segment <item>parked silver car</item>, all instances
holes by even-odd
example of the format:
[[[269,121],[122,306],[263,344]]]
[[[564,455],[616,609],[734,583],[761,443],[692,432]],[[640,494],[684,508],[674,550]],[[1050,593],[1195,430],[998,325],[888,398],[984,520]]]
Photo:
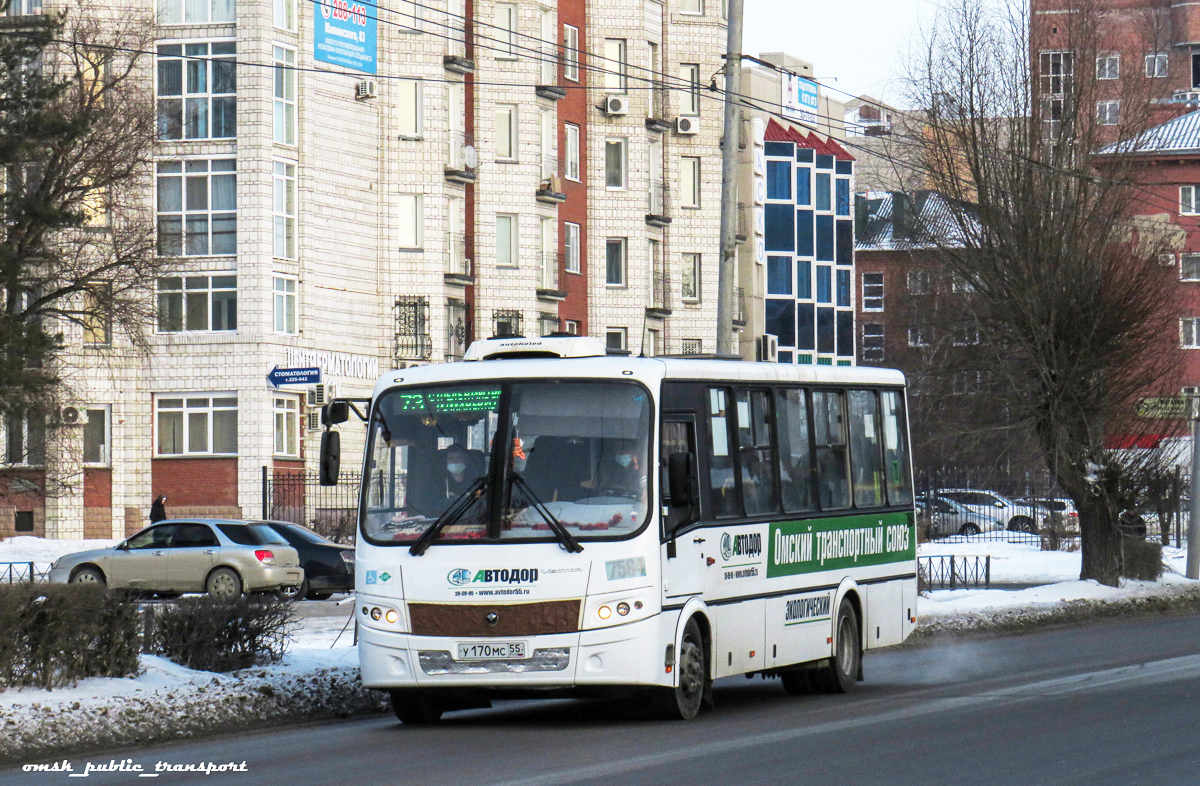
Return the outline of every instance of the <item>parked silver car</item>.
[[[953,535],[974,535],[982,532],[1003,531],[1006,525],[994,516],[971,510],[956,501],[947,498],[922,496],[917,498],[916,505],[928,521],[928,535],[931,539]]]
[[[1004,496],[995,492],[971,489],[939,489],[936,496],[953,500],[971,511],[995,517],[1005,525],[1007,530],[1034,533],[1045,523],[1047,511],[1036,506],[1023,506]]]
[[[64,555],[52,564],[48,580],[53,583],[94,583],[117,589],[129,589],[169,595],[191,592],[204,592],[221,597],[238,597],[245,592],[278,590],[302,585],[304,577],[297,551],[267,525],[253,521],[217,519],[163,520],[113,547]]]

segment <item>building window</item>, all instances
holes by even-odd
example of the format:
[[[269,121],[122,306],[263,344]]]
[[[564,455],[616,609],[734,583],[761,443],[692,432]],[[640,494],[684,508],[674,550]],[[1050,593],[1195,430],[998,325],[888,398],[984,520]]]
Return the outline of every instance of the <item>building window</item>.
[[[158,0],[158,23],[162,25],[235,22],[236,0]]]
[[[157,202],[158,252],[160,256],[235,256],[237,247],[236,180],[234,159],[201,160],[164,161],[157,163]]]
[[[1096,56],[1096,78],[1099,80],[1115,80],[1119,78],[1119,66],[1120,58],[1118,53],[1109,53]],[[1149,77],[1150,61],[1151,56],[1147,56],[1147,74]]]
[[[1200,191],[1200,186],[1190,185],[1180,186],[1180,215],[1195,215],[1200,214],[1200,200],[1197,199],[1197,192]]]
[[[1040,52],[1040,69],[1041,91],[1043,96],[1063,97],[1070,92],[1073,76],[1073,55],[1069,52],[1057,51],[1059,52]]]
[[[400,194],[397,198],[398,224],[398,241],[401,249],[418,250],[423,248],[423,194]]]
[[[1119,121],[1119,108],[1120,102],[1116,100],[1097,101],[1097,120],[1100,125],[1116,125]]]
[[[685,14],[700,15],[704,14],[704,0],[681,0],[680,7],[680,11]]]
[[[496,4],[495,9],[495,26],[499,29],[494,33],[498,46],[496,54],[497,59],[516,59],[518,55],[517,33],[518,29],[518,18],[516,5],[506,4]]]
[[[954,374],[952,381],[952,392],[957,395],[972,395],[977,394],[982,390],[983,374],[981,371],[961,371]]]
[[[412,140],[421,139],[423,135],[422,88],[422,80],[400,79],[394,82],[397,91],[398,123],[398,133],[401,138]]]
[[[606,284],[610,286],[626,286],[626,238],[608,238],[606,242]]]
[[[569,123],[565,125],[565,177],[569,180],[579,182],[581,178],[580,169],[580,131],[579,126]]]
[[[861,355],[864,362],[884,362],[884,325],[879,323],[863,323],[862,328]]]
[[[159,278],[157,284],[158,308],[158,332],[163,333],[193,331],[235,331],[237,327],[237,276],[233,274],[215,275],[192,275]]]
[[[510,105],[500,105],[495,111],[495,153],[497,160],[515,161],[517,157],[518,121],[517,107]]]
[[[275,27],[286,30],[292,31],[296,31],[296,4],[295,0],[274,0],[274,21]]]
[[[627,165],[626,146],[626,139],[606,139],[606,189],[624,189],[626,185],[626,169]]]
[[[284,259],[296,259],[296,189],[295,164],[281,161],[274,161],[273,188],[274,238],[274,257]]]
[[[683,253],[682,258],[681,296],[683,300],[695,302],[699,301],[701,297],[701,263],[702,255],[698,253]]]
[[[160,44],[157,48],[157,118],[159,138],[164,140],[236,138],[236,43],[231,41],[177,44]]]
[[[1193,90],[1194,89],[1200,88],[1200,53],[1192,53],[1191,65],[1192,77],[1191,81]]]
[[[1200,348],[1200,331],[1197,330],[1200,325],[1200,317],[1189,317],[1180,319],[1180,325],[1181,347],[1186,348]]]
[[[627,346],[627,329],[622,327],[608,327],[605,332],[606,348],[610,350],[625,350]]]
[[[559,329],[559,319],[557,315],[549,312],[540,312],[538,318],[539,335],[543,337],[556,333]]]
[[[971,293],[975,291],[974,284],[962,275],[956,273],[952,275],[952,291],[958,293]]]
[[[110,446],[111,442],[110,425],[110,405],[91,405],[86,410],[87,420],[83,427],[83,454],[82,458],[85,465],[96,466],[109,466],[111,462]]]
[[[863,273],[862,278],[862,312],[884,312],[884,273]]]
[[[518,263],[518,219],[517,215],[499,214],[496,219],[496,265],[503,267],[515,267]]]
[[[297,307],[297,280],[293,278],[284,276],[274,276],[274,332],[279,333],[293,335],[297,333],[296,323]]]
[[[46,460],[46,428],[44,418],[34,414],[9,414],[4,422],[5,463],[9,464],[29,466],[43,466]]]
[[[1183,281],[1200,281],[1200,254],[1194,253],[1186,253],[1180,255],[1180,279]]]
[[[930,275],[928,271],[909,271],[907,275],[907,289],[909,294],[914,295],[924,295],[928,293],[930,288]]]
[[[580,54],[579,41],[579,29],[570,25],[564,25],[563,39],[565,60],[564,65],[564,78],[574,81],[579,81]]]
[[[276,45],[273,49],[274,56],[274,140],[277,144],[296,145],[296,72],[295,68],[296,56],[295,50]]]
[[[522,327],[523,315],[519,310],[504,309],[493,311],[494,321],[494,338],[511,338],[523,336]]]
[[[10,17],[21,16],[37,15],[41,14],[42,8],[42,0],[12,0],[9,5],[8,9],[3,14]]]
[[[575,320],[565,320],[564,325],[564,332],[565,332],[571,335],[579,335],[580,329],[580,323]]]
[[[973,325],[959,325],[954,328],[953,343],[956,346],[971,346],[980,344],[980,338],[978,328]]]
[[[700,169],[701,159],[697,157],[681,157],[681,207],[688,208],[701,208],[700,182],[701,184]]]
[[[238,450],[237,395],[186,394],[175,398],[159,397],[155,398],[157,439],[157,455],[190,455],[201,454],[236,455]]]
[[[926,347],[930,346],[929,328],[924,325],[919,327],[908,327],[908,345],[911,347]]]
[[[565,250],[566,254],[565,271],[569,273],[581,273],[581,244],[580,225],[568,222],[565,225]]]
[[[681,340],[681,353],[687,355],[698,355],[703,353],[703,339],[688,339],[686,338]]]
[[[678,90],[679,102],[679,114],[685,116],[698,116],[700,112],[700,64],[682,64],[680,72],[680,79],[688,86]]]
[[[422,16],[423,4],[418,0],[397,0],[395,13],[398,18],[397,23],[401,33],[418,33],[422,31]]]
[[[104,282],[97,282],[85,286],[83,293],[83,343],[91,345],[107,345],[111,343],[111,320],[110,315],[112,300],[112,284]]]
[[[606,39],[604,45],[604,90],[609,93],[624,93],[627,87],[626,39]]]
[[[1145,55],[1145,74],[1147,78],[1166,78],[1168,75],[1168,53],[1152,53]]]
[[[449,361],[460,360],[464,354],[468,337],[469,315],[465,301],[457,299],[448,299],[446,309],[447,322],[445,359]]]
[[[432,342],[429,323],[429,299],[425,296],[409,296],[398,298],[394,304],[395,336],[394,355],[396,367],[403,368],[403,364],[411,360],[428,360],[432,355]]]
[[[293,457],[299,457],[299,403],[296,397],[273,397],[274,427],[275,442],[274,449],[274,455]]]

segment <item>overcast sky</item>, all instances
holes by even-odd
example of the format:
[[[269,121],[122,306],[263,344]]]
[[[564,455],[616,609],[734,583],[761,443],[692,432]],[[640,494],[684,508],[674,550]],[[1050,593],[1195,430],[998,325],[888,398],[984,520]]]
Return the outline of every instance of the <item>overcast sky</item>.
[[[856,95],[866,93],[889,102],[901,102],[902,91],[896,80],[901,73],[909,42],[918,37],[921,23],[928,26],[933,16],[936,0],[744,0],[744,52],[755,55],[762,52],[783,51],[813,63],[815,77],[827,86]]]

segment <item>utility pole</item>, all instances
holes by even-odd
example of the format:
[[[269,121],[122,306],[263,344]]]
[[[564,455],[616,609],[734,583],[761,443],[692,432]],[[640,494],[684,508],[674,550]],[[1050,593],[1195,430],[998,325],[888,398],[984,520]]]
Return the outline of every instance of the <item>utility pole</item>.
[[[1188,401],[1191,418],[1192,457],[1191,468],[1190,512],[1187,538],[1188,544],[1186,567],[1186,577],[1190,579],[1200,579],[1200,398],[1191,397]]]
[[[739,118],[741,62],[742,58],[743,0],[729,0],[727,27],[727,43],[724,69],[725,93],[722,154],[721,249],[718,283],[717,312],[717,354],[734,354],[733,333],[735,278],[737,270],[737,193]]]

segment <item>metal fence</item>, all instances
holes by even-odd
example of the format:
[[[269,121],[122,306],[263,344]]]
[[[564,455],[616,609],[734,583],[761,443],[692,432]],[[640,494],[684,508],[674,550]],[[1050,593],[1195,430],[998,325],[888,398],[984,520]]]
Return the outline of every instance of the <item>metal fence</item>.
[[[990,555],[973,556],[947,555],[920,557],[918,561],[918,579],[921,590],[990,587]]]
[[[266,519],[289,521],[303,525],[336,542],[353,545],[355,538],[360,477],[357,473],[342,473],[337,486],[321,486],[318,473],[300,471],[274,470],[264,465],[262,475],[262,516]]]
[[[44,583],[48,581],[48,577],[50,565],[30,561],[26,562],[0,562],[0,584],[35,583]]]

